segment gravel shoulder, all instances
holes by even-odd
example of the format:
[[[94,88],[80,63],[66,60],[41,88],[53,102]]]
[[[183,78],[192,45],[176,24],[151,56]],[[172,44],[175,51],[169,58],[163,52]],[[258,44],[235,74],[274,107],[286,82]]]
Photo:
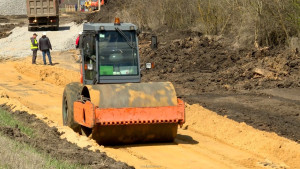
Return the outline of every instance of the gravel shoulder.
[[[26,1],[27,0],[8,0],[10,1],[5,0],[1,0],[0,3],[0,15],[25,15],[27,14]]]
[[[27,27],[17,27],[12,30],[12,31],[11,35],[6,38],[0,39],[0,43],[2,44],[0,47],[0,57],[24,57],[28,56],[32,54],[32,52],[30,49],[30,37],[32,37],[33,32],[28,32]],[[71,23],[67,24],[61,25],[59,31],[46,31],[47,33],[47,37],[49,38],[52,45],[53,51],[63,51],[76,48],[75,47],[75,41],[78,34],[82,29],[82,25],[78,25],[74,23]],[[43,30],[35,32],[38,34],[38,39],[42,36]],[[41,55],[40,51],[38,55]]]

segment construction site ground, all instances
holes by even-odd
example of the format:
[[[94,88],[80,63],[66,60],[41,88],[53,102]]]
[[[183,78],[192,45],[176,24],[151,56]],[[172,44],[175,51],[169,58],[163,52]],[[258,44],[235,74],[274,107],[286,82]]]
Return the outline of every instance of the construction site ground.
[[[31,58],[1,61],[0,66],[0,71],[6,73],[0,76],[1,84],[1,104],[16,106],[15,110],[24,109],[31,114],[36,114],[40,119],[44,119],[50,126],[55,126],[62,133],[61,138],[65,138],[69,141],[76,144],[80,147],[87,147],[92,150],[99,150],[118,160],[125,162],[138,168],[144,168],[148,166],[155,168],[197,168],[201,166],[208,168],[296,168],[299,166],[300,150],[300,145],[295,142],[279,136],[275,133],[261,131],[249,126],[244,122],[240,123],[236,122],[207,109],[197,104],[192,105],[186,104],[186,116],[187,122],[179,132],[177,137],[174,143],[164,144],[154,144],[134,145],[115,147],[104,147],[96,144],[95,141],[75,133],[67,127],[62,126],[61,103],[63,89],[66,84],[73,81],[78,81],[79,74],[78,72],[79,68],[74,58],[75,51],[70,51],[66,52],[58,53],[53,54],[54,63],[58,63],[54,66],[44,66],[39,58],[38,65],[33,65],[29,64]],[[224,96],[216,99],[216,104],[227,103],[229,100],[234,103],[239,103],[238,98],[228,95],[223,100]],[[276,102],[277,108],[282,106],[277,100],[293,99],[277,96],[270,93],[270,103]],[[254,106],[258,110],[264,107],[248,102],[243,103],[249,107]],[[248,100],[257,99],[261,99],[264,97],[252,97],[246,94],[243,98]],[[290,97],[294,95],[296,90],[292,90]],[[214,99],[207,94],[206,98]]]
[[[299,53],[294,51],[277,49],[263,49],[235,52],[228,49],[222,40],[216,41],[211,38],[198,35],[192,32],[185,32],[183,38],[173,38],[178,37],[175,33],[171,37],[164,34],[159,35],[159,47],[156,51],[149,48],[151,34],[147,33],[142,34],[140,46],[142,63],[155,62],[155,69],[143,71],[143,81],[171,81],[175,86],[177,94],[186,102],[186,123],[179,131],[174,143],[156,144],[142,144],[111,147],[104,147],[89,138],[80,135],[74,132],[69,128],[62,125],[61,103],[64,86],[70,82],[79,81],[79,67],[76,50],[70,50],[52,53],[54,66],[44,66],[39,55],[37,65],[31,65],[31,57],[21,58],[0,58],[0,71],[3,72],[0,77],[0,104],[11,105],[11,112],[19,110],[37,115],[38,119],[24,118],[24,121],[31,120],[30,122],[42,120],[48,126],[57,128],[59,137],[86,149],[85,153],[89,154],[104,152],[109,156],[136,168],[275,168],[300,168],[300,112]],[[13,28],[8,28],[0,32],[9,35]],[[66,17],[66,23],[75,19]],[[272,71],[266,69],[272,64]],[[58,143],[57,139],[52,143]],[[1,17],[10,20],[11,18]]]

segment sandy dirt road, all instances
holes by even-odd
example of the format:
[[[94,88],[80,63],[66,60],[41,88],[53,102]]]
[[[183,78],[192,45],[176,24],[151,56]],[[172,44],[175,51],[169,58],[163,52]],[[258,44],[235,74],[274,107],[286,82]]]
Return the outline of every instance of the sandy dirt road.
[[[50,124],[58,127],[59,131],[64,132],[63,137],[81,147],[87,146],[91,149],[105,151],[109,156],[139,168],[189,168],[193,169],[200,168],[296,168],[300,166],[300,145],[290,140],[280,137],[275,134],[257,130],[243,123],[238,123],[217,114],[198,105],[186,105],[187,122],[182,129],[179,129],[178,135],[174,143],[164,144],[157,144],[135,145],[115,147],[105,147],[98,145],[92,140],[83,136],[79,136],[67,127],[62,127],[61,102],[63,89],[66,84],[73,81],[78,81],[79,77],[78,71],[80,66],[75,61],[73,57],[76,52],[72,52],[53,53],[53,62],[57,64],[54,66],[45,66],[41,65],[41,59],[38,60],[39,65],[30,65],[30,58],[19,60],[8,60],[0,62],[0,71],[3,72],[0,77],[0,98],[0,102],[4,102],[10,99],[9,104],[20,104],[25,106],[30,112],[38,115],[38,117],[47,118]]]

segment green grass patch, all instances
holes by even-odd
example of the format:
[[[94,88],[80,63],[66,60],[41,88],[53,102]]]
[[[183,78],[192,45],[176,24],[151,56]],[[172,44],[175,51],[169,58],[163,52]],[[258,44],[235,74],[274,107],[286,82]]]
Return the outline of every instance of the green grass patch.
[[[52,158],[48,158],[48,161],[46,165],[46,168],[50,168],[65,169],[88,169],[88,167],[83,166],[79,164],[68,164],[70,163],[60,161]]]
[[[0,126],[12,127],[13,129],[17,124],[18,126],[18,127],[21,131],[23,133],[30,137],[34,137],[34,130],[31,128],[25,125],[25,124],[18,120],[14,118],[12,114],[2,109],[0,109]]]
[[[1,165],[0,163],[0,169],[8,169],[13,168],[11,166],[7,165]]]
[[[88,168],[79,164],[73,164],[59,160],[56,159],[52,157],[47,154],[43,153],[40,152],[36,149],[25,143],[19,142],[6,137],[0,134],[0,149],[1,153],[0,164],[0,168],[9,169],[13,168],[32,169],[41,169],[39,168],[51,169],[55,168],[56,169],[75,169]]]
[[[0,169],[5,168],[3,169],[20,168],[28,169],[27,168],[33,169],[38,168],[53,169],[51,168],[64,169],[75,169],[88,168],[76,163],[71,163],[59,160],[53,157],[46,153],[40,152],[28,144],[21,142],[16,141],[12,139],[8,138],[0,133],[0,150],[1,154],[0,163]],[[20,120],[16,118],[13,114],[0,108],[0,126],[15,128],[16,124],[22,133],[30,137],[35,138],[35,133],[37,133],[34,128],[32,128]]]

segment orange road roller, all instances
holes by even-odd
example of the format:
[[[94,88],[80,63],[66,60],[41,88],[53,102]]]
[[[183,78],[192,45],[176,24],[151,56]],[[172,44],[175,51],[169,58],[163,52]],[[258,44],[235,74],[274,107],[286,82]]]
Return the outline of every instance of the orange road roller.
[[[151,142],[173,142],[177,134],[178,125],[182,126],[185,121],[185,107],[184,102],[176,97],[176,92],[171,82],[159,82],[141,83],[141,75],[138,42],[138,35],[139,31],[136,25],[129,23],[121,23],[117,17],[115,23],[85,23],[83,27],[83,32],[80,38],[80,47],[82,63],[81,66],[81,82],[76,82],[68,84],[64,89],[62,106],[63,124],[70,127],[75,131],[92,138],[102,145],[110,145],[131,144]]]

